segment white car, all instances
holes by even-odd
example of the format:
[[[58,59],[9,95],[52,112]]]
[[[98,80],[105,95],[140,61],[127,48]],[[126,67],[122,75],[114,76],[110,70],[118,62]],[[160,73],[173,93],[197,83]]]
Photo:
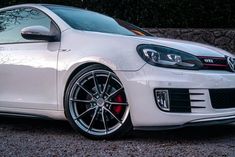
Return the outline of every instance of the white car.
[[[229,123],[235,121],[235,61],[233,55],[223,50],[210,46],[192,42],[160,38],[154,36],[131,24],[97,13],[72,7],[55,5],[25,4],[0,9],[0,115],[6,115],[34,117],[40,117],[61,120],[68,120],[73,127],[85,136],[94,139],[116,138],[126,133],[132,129],[149,130],[167,129],[180,127]]]

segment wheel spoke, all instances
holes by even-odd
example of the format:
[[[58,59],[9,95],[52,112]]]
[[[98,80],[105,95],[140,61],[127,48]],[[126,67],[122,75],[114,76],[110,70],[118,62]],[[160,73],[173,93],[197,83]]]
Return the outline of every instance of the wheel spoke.
[[[118,93],[122,90],[123,90],[123,87],[120,88],[114,92],[109,95],[108,96],[106,99],[107,100],[112,97]]]
[[[70,101],[84,103],[92,103],[96,101],[93,100],[86,100],[74,99],[70,99]]]
[[[118,122],[118,123],[122,124],[122,123],[110,110],[106,108],[103,108],[108,112],[109,112],[110,115],[115,118]]]
[[[116,102],[104,101],[107,103],[113,105],[119,105],[124,106],[128,106],[128,103],[120,103]]]
[[[76,118],[75,119],[75,120],[79,119],[88,113],[96,108],[97,107],[92,107],[88,109],[81,114]]]
[[[97,114],[98,108],[97,106],[95,109],[95,111],[92,118],[88,128],[87,131],[88,132],[91,128],[93,124],[95,118]]]
[[[78,83],[76,84],[82,89],[93,98],[93,94],[86,89],[81,85]]]
[[[94,84],[96,89],[97,93],[100,94],[100,90],[98,86],[97,80],[96,79],[95,74],[96,73],[92,72]]]
[[[106,82],[104,88],[102,92],[102,97],[106,91],[108,84],[110,79],[111,73],[109,72]]]
[[[109,129],[107,129],[105,117],[104,112],[104,107],[102,110],[102,120],[104,125],[105,133],[106,135],[108,130]]]

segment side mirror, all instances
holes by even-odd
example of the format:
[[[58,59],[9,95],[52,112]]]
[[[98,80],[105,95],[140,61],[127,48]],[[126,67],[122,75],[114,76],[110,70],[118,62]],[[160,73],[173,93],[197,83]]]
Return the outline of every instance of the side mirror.
[[[24,28],[21,30],[21,34],[24,39],[31,40],[43,40],[51,42],[54,41],[58,41],[58,39],[57,35],[53,35],[48,28],[47,28],[43,26],[32,26]]]

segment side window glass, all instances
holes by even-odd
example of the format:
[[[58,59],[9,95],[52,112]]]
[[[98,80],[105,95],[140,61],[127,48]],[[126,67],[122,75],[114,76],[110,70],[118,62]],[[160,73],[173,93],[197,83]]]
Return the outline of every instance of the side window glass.
[[[49,17],[40,11],[30,8],[20,8],[16,9],[10,10],[0,12],[0,44],[3,43],[8,43],[27,42],[34,42],[36,41],[28,40],[24,39],[21,35],[21,30],[26,27],[39,25],[47,28],[50,30],[53,23]]]

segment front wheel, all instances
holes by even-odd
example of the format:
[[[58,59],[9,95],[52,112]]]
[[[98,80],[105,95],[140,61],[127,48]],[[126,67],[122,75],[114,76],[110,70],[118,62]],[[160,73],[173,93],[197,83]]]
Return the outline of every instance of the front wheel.
[[[105,67],[100,65],[91,65],[79,72],[70,82],[66,91],[65,96],[65,113],[68,120],[72,126],[82,134],[87,137],[93,139],[98,139],[117,138],[131,130],[132,126],[129,113],[129,105],[127,101],[123,85],[118,78],[112,71]]]

